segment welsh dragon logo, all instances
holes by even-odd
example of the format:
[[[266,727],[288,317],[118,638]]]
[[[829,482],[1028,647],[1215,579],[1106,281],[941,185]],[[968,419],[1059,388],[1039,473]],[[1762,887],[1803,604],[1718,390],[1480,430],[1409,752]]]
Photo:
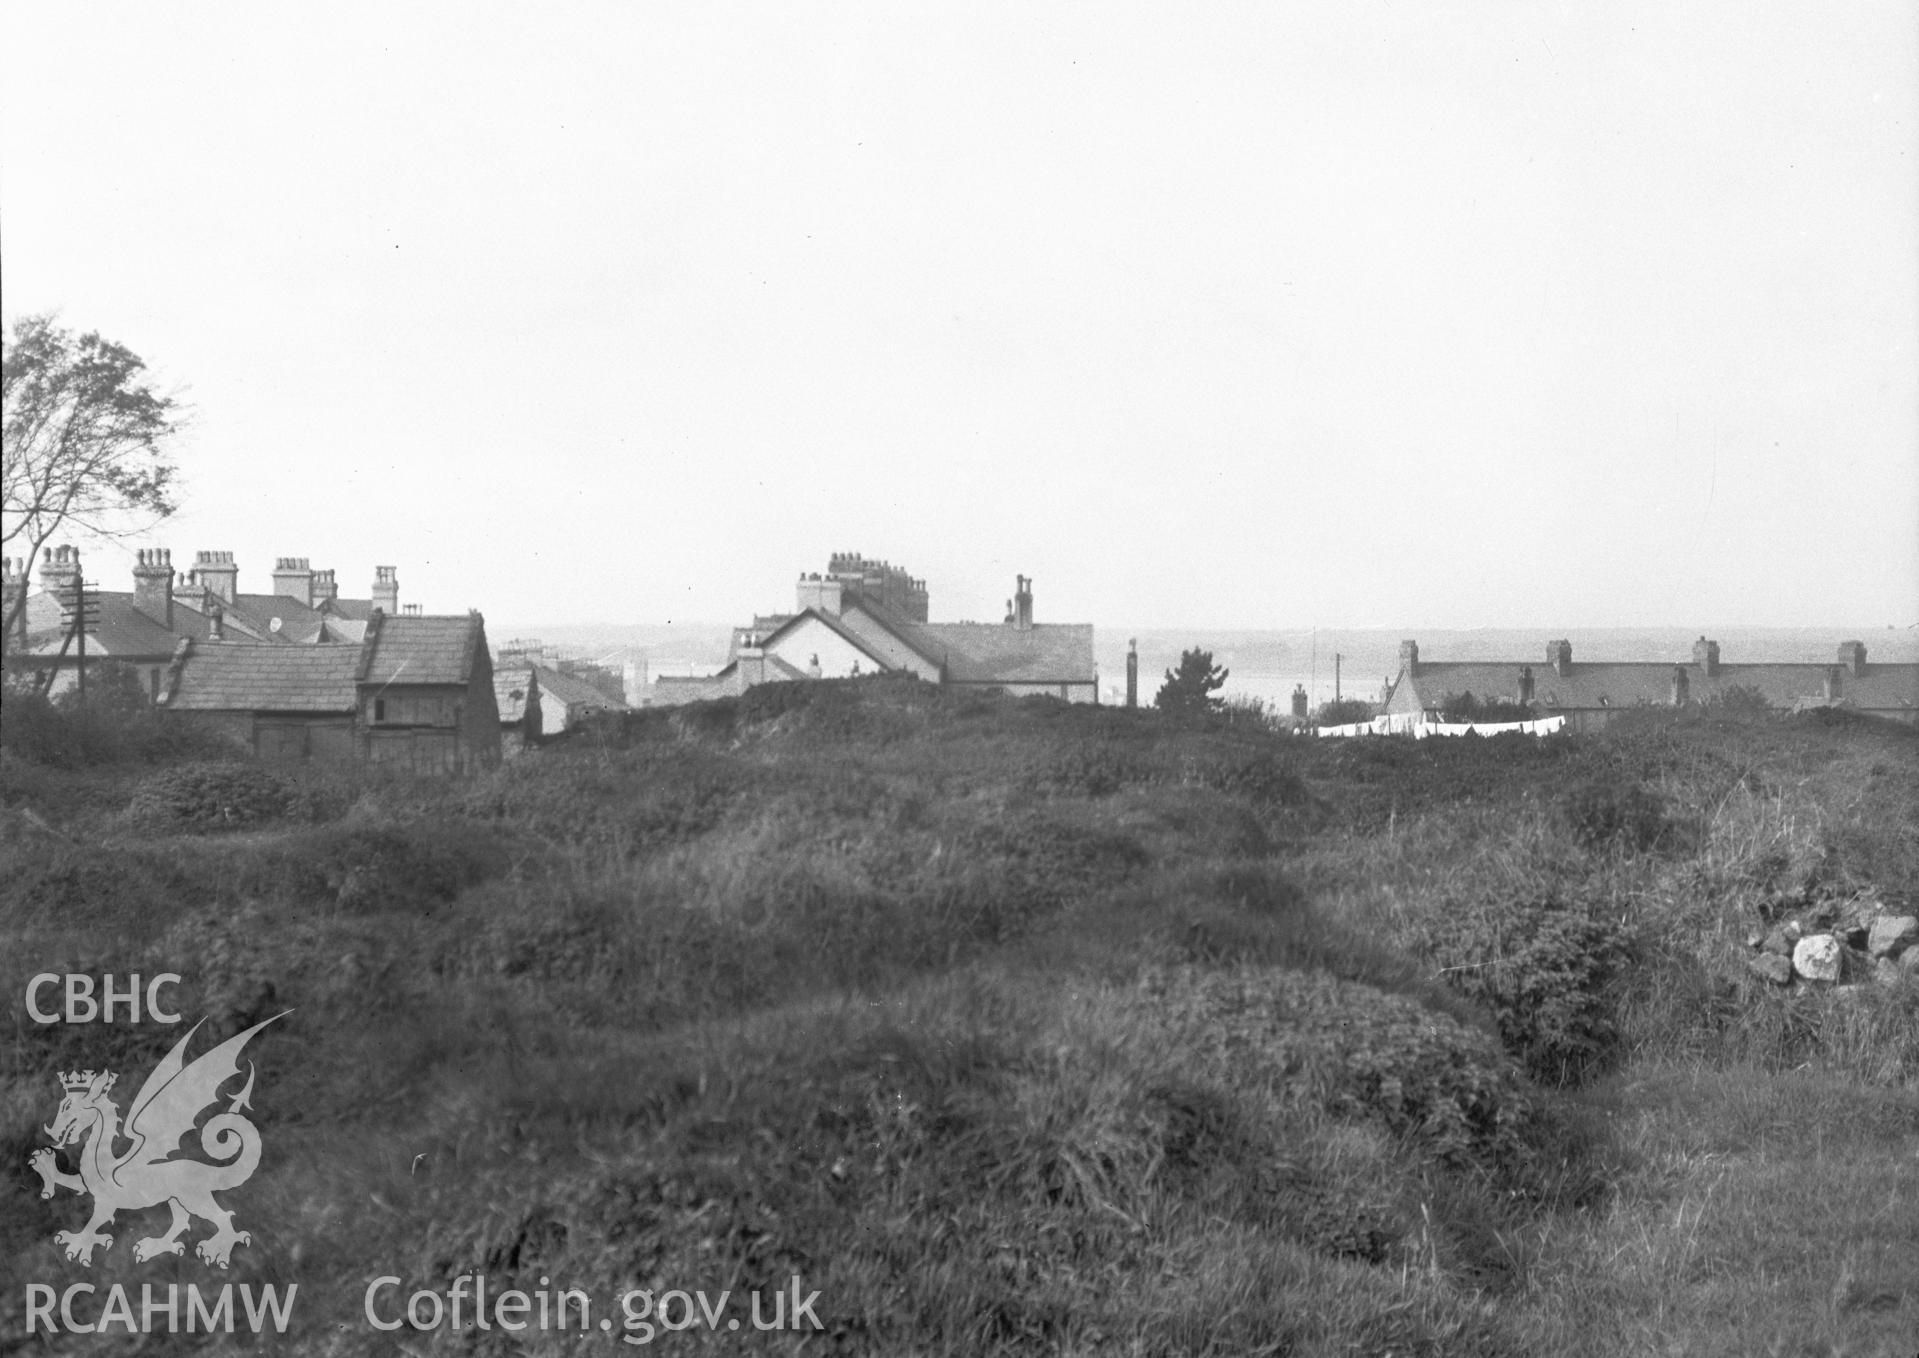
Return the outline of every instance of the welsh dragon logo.
[[[233,1229],[233,1217],[211,1195],[242,1184],[253,1174],[262,1153],[259,1130],[240,1110],[249,1109],[255,1074],[249,1061],[246,1085],[200,1128],[201,1148],[221,1163],[172,1158],[202,1112],[220,1102],[219,1087],[239,1074],[238,1056],[245,1043],[284,1012],[238,1034],[188,1063],[182,1054],[204,1019],[189,1030],[147,1077],[128,1110],[123,1132],[118,1107],[109,1096],[118,1076],[109,1070],[61,1073],[65,1094],[52,1125],[43,1129],[57,1148],[85,1141],[78,1153],[78,1175],[59,1170],[53,1148],[41,1147],[28,1157],[41,1179],[43,1200],[62,1187],[94,1197],[92,1217],[83,1229],[55,1234],[68,1259],[91,1267],[93,1250],[111,1248],[114,1237],[103,1230],[119,1211],[137,1211],[166,1203],[173,1214],[167,1232],[136,1241],[133,1252],[136,1261],[185,1252],[181,1236],[198,1216],[215,1228],[196,1245],[196,1255],[210,1265],[227,1268],[235,1244],[251,1243],[251,1234]],[[123,1155],[114,1150],[117,1140],[133,1143]]]

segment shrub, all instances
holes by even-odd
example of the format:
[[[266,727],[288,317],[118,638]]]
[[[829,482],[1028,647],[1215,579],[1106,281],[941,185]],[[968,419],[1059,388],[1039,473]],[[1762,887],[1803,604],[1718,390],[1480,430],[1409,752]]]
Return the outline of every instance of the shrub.
[[[1441,717],[1450,722],[1483,723],[1507,723],[1533,720],[1536,714],[1529,705],[1498,698],[1481,699],[1467,691],[1460,694],[1448,694],[1443,697],[1438,709]]]
[[[1537,1079],[1555,1083],[1575,1083],[1605,1067],[1618,1047],[1615,984],[1632,956],[1629,934],[1586,902],[1518,892],[1437,909],[1420,927],[1421,940],[1448,986],[1491,1010],[1504,1043]]]
[[[101,667],[101,686],[90,682],[86,704],[80,704],[77,692],[68,691],[52,701],[10,681],[0,711],[0,745],[13,755],[47,767],[77,769],[132,763],[154,763],[183,758],[219,758],[232,755],[232,747],[215,735],[179,719],[175,714],[151,709],[138,694],[129,700],[125,687],[132,672],[122,667]]]
[[[332,827],[303,838],[294,857],[320,869],[339,909],[347,913],[366,914],[401,909],[427,910],[452,900],[468,887],[506,872],[511,863],[511,840],[481,827],[458,821],[414,821],[388,828]]]
[[[1555,806],[1558,819],[1580,843],[1591,849],[1618,848],[1639,852],[1654,847],[1669,837],[1673,828],[1660,798],[1640,784],[1614,779],[1601,779],[1585,783],[1563,796]]]
[[[295,802],[295,789],[277,774],[257,765],[226,763],[187,765],[151,775],[137,787],[128,805],[129,818],[139,827],[157,830],[179,828],[214,829],[237,828],[275,819],[285,815]]]
[[[1373,704],[1357,698],[1343,698],[1323,703],[1318,710],[1317,717],[1318,724],[1332,726],[1353,724],[1370,720],[1376,715]]]
[[[1410,997],[1328,975],[1261,968],[1211,972],[1149,971],[1140,982],[1138,997],[1194,1051],[1202,1069],[1239,1084],[1253,1082],[1298,1092],[1334,1115],[1374,1124],[1395,1135],[1410,1138],[1442,1163],[1507,1171],[1520,1169],[1532,1159],[1529,1145],[1539,1114],[1518,1072],[1493,1039]]]
[[[1753,685],[1730,684],[1704,699],[1701,705],[1707,709],[1731,716],[1764,716],[1772,711],[1771,703],[1760,689]]]
[[[1230,729],[1277,734],[1290,734],[1294,728],[1294,722],[1289,712],[1256,696],[1240,694],[1224,699],[1224,706],[1220,713],[1221,724]]]

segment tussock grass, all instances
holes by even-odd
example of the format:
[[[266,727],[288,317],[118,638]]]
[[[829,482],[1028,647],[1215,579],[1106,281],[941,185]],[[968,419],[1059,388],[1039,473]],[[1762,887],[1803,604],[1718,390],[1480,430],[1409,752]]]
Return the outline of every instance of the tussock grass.
[[[1879,1353],[1919,1330],[1919,998],[1909,990],[1778,993],[1744,972],[1745,934],[1779,914],[1865,893],[1895,904],[1919,892],[1919,747],[1874,727],[1639,716],[1601,737],[1413,743],[1298,741],[1251,721],[1181,727],[1150,714],[954,696],[921,685],[866,681],[757,688],[740,700],[636,717],[457,786],[355,773],[210,774],[139,765],[120,773],[0,760],[0,982],[15,996],[36,970],[180,972],[176,1003],[217,1038],[290,1007],[259,1055],[267,1160],[233,1203],[260,1244],[235,1253],[232,1280],[301,1283],[299,1352],[362,1351],[361,1290],[379,1272],[437,1291],[478,1269],[492,1288],[581,1287],[602,1316],[628,1288],[819,1289],[820,1348],[869,1353]],[[62,1067],[148,1068],[177,1029],[34,1026],[19,1013],[0,1043],[0,1160],[21,1164],[51,1112]],[[23,1280],[71,1274],[51,1242],[79,1210],[15,1174],[0,1186],[0,1326],[17,1320]],[[156,812],[177,792],[265,789],[246,825]],[[88,1282],[192,1281],[197,1265],[112,1250]],[[401,1336],[418,1351],[521,1351],[498,1332]],[[673,1343],[736,1348],[762,1336],[687,1332]],[[548,1348],[605,1348],[600,1334],[547,1336]]]

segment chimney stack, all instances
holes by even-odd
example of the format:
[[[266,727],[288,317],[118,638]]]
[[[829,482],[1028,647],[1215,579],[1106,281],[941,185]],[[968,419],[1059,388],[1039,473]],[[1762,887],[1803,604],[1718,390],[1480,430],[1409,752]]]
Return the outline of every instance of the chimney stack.
[[[1411,676],[1416,675],[1419,661],[1419,652],[1416,640],[1407,639],[1400,642],[1399,647],[1400,672],[1404,675]]]
[[[1855,640],[1840,643],[1838,650],[1838,662],[1854,677],[1860,677],[1864,675],[1866,664],[1866,648],[1863,642]]]
[[[1136,639],[1129,639],[1129,648],[1126,664],[1126,688],[1125,704],[1128,709],[1138,708],[1138,660]]]
[[[275,596],[291,598],[305,607],[312,607],[312,572],[308,558],[283,557],[276,560],[273,578]]]
[[[376,566],[376,576],[371,593],[371,603],[372,607],[390,616],[399,613],[398,599],[397,568],[393,566]]]
[[[1535,684],[1535,679],[1531,666],[1524,666],[1520,673],[1518,685],[1518,701],[1521,705],[1529,706],[1534,702]]]
[[[333,568],[313,571],[311,585],[311,606],[317,608],[336,599],[339,595],[336,574]]]
[[[759,634],[751,633],[744,637],[735,657],[738,690],[743,692],[748,688],[766,681],[766,659]]]
[[[822,614],[837,617],[842,614],[844,603],[844,585],[842,580],[817,574],[802,574],[798,583],[797,596],[798,611],[803,612],[810,608]]]
[[[174,574],[170,558],[170,548],[138,549],[134,572],[134,605],[141,612],[170,631],[172,627],[172,589]]]
[[[209,592],[227,605],[235,603],[237,596],[237,566],[230,551],[198,551],[192,573],[193,584],[201,590]]]
[[[1671,683],[1671,704],[1675,707],[1686,707],[1689,702],[1689,672],[1686,666],[1678,665],[1673,668]]]
[[[1823,685],[1825,702],[1834,703],[1840,701],[1843,696],[1843,685],[1844,669],[1839,666],[1828,667]]]
[[[1720,648],[1718,642],[1709,640],[1702,635],[1695,643],[1693,650],[1694,664],[1699,667],[1705,677],[1714,678],[1718,676],[1720,669]]]
[[[1562,678],[1569,675],[1572,665],[1572,648],[1569,640],[1559,639],[1549,642],[1546,657],[1557,675]]]
[[[1016,593],[1014,599],[1014,625],[1017,630],[1030,630],[1033,624],[1033,598],[1031,590],[1031,579],[1019,574],[1016,578]]]
[[[224,642],[224,617],[222,605],[216,597],[210,604],[207,615],[209,642]]]
[[[1303,684],[1297,684],[1291,696],[1291,713],[1296,720],[1304,722],[1309,716],[1309,696]]]
[[[25,560],[8,557],[0,559],[0,578],[4,579],[0,587],[0,618],[9,617],[17,601],[27,592],[28,585]],[[23,643],[27,628],[26,612],[22,607],[16,630]],[[5,640],[10,644],[13,638],[10,634]]]
[[[40,582],[42,590],[50,594],[57,593],[72,586],[79,575],[80,570],[77,550],[70,545],[45,548],[40,571]]]

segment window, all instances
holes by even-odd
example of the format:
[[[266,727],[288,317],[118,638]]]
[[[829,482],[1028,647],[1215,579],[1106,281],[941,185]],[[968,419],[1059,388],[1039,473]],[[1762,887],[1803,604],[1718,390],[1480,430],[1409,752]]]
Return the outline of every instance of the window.
[[[384,722],[386,719],[386,703],[385,699],[381,698],[374,701],[374,718],[375,722]]]

